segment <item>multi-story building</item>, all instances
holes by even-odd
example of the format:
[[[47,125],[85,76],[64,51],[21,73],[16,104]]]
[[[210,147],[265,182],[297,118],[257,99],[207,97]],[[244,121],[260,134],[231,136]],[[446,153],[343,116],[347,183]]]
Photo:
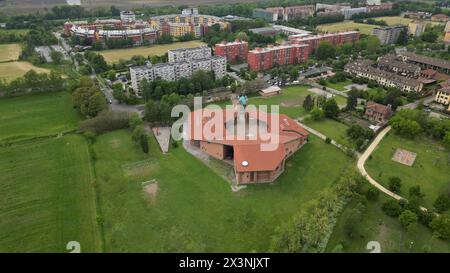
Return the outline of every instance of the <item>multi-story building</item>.
[[[168,34],[169,34],[173,37],[180,37],[190,33],[194,34],[194,36],[198,37],[201,35],[196,34],[194,30],[194,25],[193,25],[189,23],[174,23],[170,22],[168,23],[167,24]]]
[[[226,59],[221,56],[215,56],[211,57],[207,57],[198,59],[193,59],[185,61],[177,61],[152,65],[150,63],[144,66],[132,67],[130,69],[130,76],[133,90],[139,91],[139,87],[142,80],[152,81],[158,79],[169,81],[174,81],[183,78],[187,78],[191,77],[193,73],[200,70],[207,71],[213,71],[216,79],[219,79],[225,76],[226,72]]]
[[[367,13],[367,7],[359,7],[357,8],[345,8],[341,10],[342,14],[343,14],[345,19],[347,20],[351,19],[353,15],[354,15],[362,13]]]
[[[393,3],[385,2],[387,3],[381,3],[377,5],[378,4],[372,5],[368,5],[367,8],[367,12],[377,12],[391,10],[393,6]]]
[[[420,66],[402,61],[401,58],[398,57],[394,55],[385,55],[378,58],[378,63],[377,65],[380,69],[396,73],[405,76],[410,77],[417,78],[421,75],[421,70]]]
[[[445,88],[438,89],[436,94],[435,101],[446,106],[449,106],[448,110],[449,109],[450,111],[450,87],[443,87]]]
[[[450,74],[450,61],[434,58],[416,54],[411,52],[405,52],[398,55],[401,56],[402,60],[409,63],[415,64],[419,66],[423,69],[432,69],[438,71],[442,73]]]
[[[292,19],[299,18],[307,18],[314,15],[315,9],[314,5],[304,5],[300,6],[295,6],[285,7],[284,12],[283,20],[287,21]]]
[[[415,21],[411,21],[408,25],[408,33],[413,36],[417,37],[421,36],[423,32],[424,32],[426,27],[426,23],[423,21],[417,20],[413,20]]]
[[[277,25],[273,24],[272,27],[274,29],[278,31],[278,33],[282,33],[288,35],[302,35],[304,36],[312,34],[310,33],[312,32],[301,29],[285,26],[281,25]]]
[[[406,27],[405,25],[397,24],[399,25],[389,26],[378,26],[373,29],[373,35],[377,37],[380,41],[380,44],[384,45],[393,44],[397,42],[402,32],[403,31],[407,31]]]
[[[376,123],[380,123],[383,124],[387,122],[392,115],[393,113],[392,107],[390,104],[386,106],[387,105],[380,104],[372,101],[368,101],[365,106],[365,110],[364,115],[366,117],[370,120]]]
[[[328,42],[334,46],[340,45],[344,43],[352,43],[359,40],[360,34],[358,31],[346,31],[348,32],[332,33],[322,34],[305,36],[301,36],[295,35],[289,36],[289,42],[293,44],[307,44],[308,46],[309,54],[313,53],[316,50],[320,43],[325,41]]]
[[[134,13],[135,12],[133,12],[129,10],[125,10],[120,12],[120,19],[123,23],[124,22],[130,23],[136,21],[136,17]]]
[[[252,17],[255,18],[260,18],[268,22],[274,22],[278,20],[278,14],[273,12],[269,10],[259,9],[254,9],[252,12]]]
[[[215,54],[219,56],[222,56],[226,58],[227,62],[234,63],[239,61],[243,61],[244,63],[247,59],[248,49],[248,43],[245,41],[241,41],[237,40],[234,42],[223,42],[215,45]]]
[[[198,14],[198,9],[196,8],[186,8],[182,10],[182,15],[198,15],[199,13]]]
[[[265,48],[257,48],[248,52],[248,56],[247,60],[248,64],[250,70],[254,71],[258,71],[270,69],[276,65],[283,65],[292,64],[303,63],[307,61],[309,56],[309,52],[308,45],[302,44],[291,44],[287,45],[273,46],[270,45]]]
[[[403,76],[387,71],[374,67],[374,62],[369,60],[358,60],[351,63],[346,64],[344,68],[345,72],[364,78],[374,81],[383,86],[390,87],[394,87],[404,92],[421,92],[423,87],[423,83],[416,79]]]
[[[211,57],[211,49],[207,46],[198,46],[200,47],[188,48],[183,48],[171,50],[168,51],[168,61],[171,62],[186,61],[190,61],[196,59],[200,59],[207,58]]]

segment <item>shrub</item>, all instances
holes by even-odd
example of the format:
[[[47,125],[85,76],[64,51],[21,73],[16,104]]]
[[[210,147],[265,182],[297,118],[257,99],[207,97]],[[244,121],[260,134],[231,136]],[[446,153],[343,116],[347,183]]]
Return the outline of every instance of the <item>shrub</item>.
[[[331,144],[331,139],[328,137],[326,137],[325,142],[327,144]]]
[[[140,137],[140,144],[143,152],[147,154],[148,154],[149,151],[148,138],[147,134],[142,134]]]
[[[402,210],[402,208],[399,203],[398,201],[392,199],[383,203],[382,208],[383,211],[389,216],[393,217],[397,217],[401,214]]]
[[[441,215],[441,216],[434,218],[430,224],[430,226],[434,233],[440,238],[449,240],[450,238],[450,216],[446,215]]]
[[[437,211],[441,213],[448,210],[450,207],[450,198],[448,194],[442,194],[438,196],[433,205],[433,206]]]
[[[366,195],[367,200],[372,201],[377,201],[379,197],[379,190],[373,187],[372,187],[367,190]]]
[[[115,130],[127,128],[129,125],[129,119],[128,114],[124,112],[110,111],[103,111],[95,117],[84,121],[80,125],[80,130],[84,132],[90,131],[98,135]]]
[[[401,224],[404,228],[407,228],[413,224],[417,223],[418,219],[417,215],[413,212],[409,210],[404,210],[399,216],[399,220]]]
[[[137,113],[131,113],[129,117],[129,126],[133,131],[137,126],[142,125],[143,121],[142,120]]]
[[[90,131],[87,131],[83,133],[83,134],[88,141],[90,143],[94,143],[96,140],[96,136],[94,132]]]
[[[388,186],[389,190],[390,190],[395,193],[399,193],[401,188],[402,182],[401,184],[401,179],[398,177],[390,177],[389,180]]]

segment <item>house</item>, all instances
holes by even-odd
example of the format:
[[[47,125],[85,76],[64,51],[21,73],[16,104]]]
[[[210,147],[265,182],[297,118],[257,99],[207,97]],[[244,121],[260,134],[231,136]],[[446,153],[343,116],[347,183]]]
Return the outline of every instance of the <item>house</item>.
[[[277,86],[270,86],[270,87],[262,89],[259,92],[260,95],[265,97],[272,96],[276,95],[281,94],[281,88]]]
[[[373,122],[378,123],[386,123],[393,113],[391,105],[387,105],[387,106],[373,102],[374,101],[368,101],[366,104],[364,116],[366,117]]]
[[[259,110],[243,110],[238,107],[234,109],[213,109],[205,108],[191,112],[184,130],[186,134],[192,149],[198,149],[202,152],[214,158],[225,161],[233,165],[237,184],[251,184],[272,182],[284,172],[286,160],[303,146],[308,141],[308,132],[294,120],[283,114],[266,113]],[[263,147],[270,143],[275,144],[269,149]],[[262,130],[266,132],[266,135],[258,133]],[[270,141],[265,137],[270,136]],[[213,123],[214,127],[208,127]]]
[[[443,87],[445,88],[438,89],[436,95],[435,100],[436,102],[447,106],[448,105],[450,110],[450,87]]]
[[[431,16],[431,21],[438,22],[445,22],[449,21],[450,17],[444,14],[436,14]]]

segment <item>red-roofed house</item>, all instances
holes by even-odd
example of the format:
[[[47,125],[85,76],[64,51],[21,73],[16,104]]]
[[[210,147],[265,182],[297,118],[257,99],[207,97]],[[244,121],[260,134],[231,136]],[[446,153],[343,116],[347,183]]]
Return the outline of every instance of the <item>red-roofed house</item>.
[[[237,184],[246,184],[272,182],[284,171],[286,159],[297,151],[307,142],[308,132],[296,122],[284,114],[270,114],[260,111],[246,111],[245,114],[239,114],[241,110],[219,110],[219,115],[210,113],[208,109],[201,109],[191,113],[187,127],[190,135],[190,145],[198,147],[204,152],[211,156],[220,160],[233,160],[234,167]],[[272,149],[266,150],[264,146],[275,142],[264,138],[259,135],[253,136],[251,126],[258,126],[264,128],[270,133],[276,133],[275,144]],[[202,130],[212,123],[217,124],[212,129],[214,136],[209,136]],[[241,132],[237,128],[238,121],[245,121],[246,129]],[[235,134],[229,131],[230,128],[235,128]]]
[[[391,117],[393,113],[391,105],[384,106],[386,105],[376,103],[372,101],[368,101],[366,104],[365,111],[364,115],[370,120],[377,123],[383,123],[387,122],[390,117]]]

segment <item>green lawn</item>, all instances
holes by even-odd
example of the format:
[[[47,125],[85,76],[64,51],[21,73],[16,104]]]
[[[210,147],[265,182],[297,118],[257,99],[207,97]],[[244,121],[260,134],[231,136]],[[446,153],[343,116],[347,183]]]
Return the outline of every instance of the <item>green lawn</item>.
[[[408,198],[408,191],[411,186],[419,185],[425,194],[423,205],[430,208],[438,195],[442,193],[450,191],[450,155],[449,150],[444,148],[442,144],[434,141],[426,137],[419,137],[415,140],[409,140],[396,135],[392,132],[381,141],[378,147],[374,152],[371,159],[366,162],[366,168],[369,174],[376,180],[387,186],[389,177],[394,176],[399,176],[402,180],[402,187],[400,195]],[[417,153],[416,161],[412,167],[401,164],[391,160],[396,148],[400,148]]]
[[[8,139],[11,140],[58,133],[76,128],[80,117],[72,107],[69,94],[65,92],[56,92],[47,94],[24,96],[12,98],[0,99],[0,141]]]
[[[65,245],[70,241],[78,241],[81,245],[81,252],[96,252],[101,251],[100,239],[96,217],[95,197],[93,187],[93,172],[91,167],[87,144],[83,137],[76,135],[70,135],[55,139],[47,139],[14,145],[0,148],[0,252],[68,252]]]
[[[348,79],[346,80],[342,82],[334,83],[330,83],[332,82],[327,81],[327,87],[329,87],[335,89],[339,91],[346,91],[348,90],[344,87],[352,84],[352,81]]]
[[[389,197],[380,196],[379,202],[368,202],[367,207],[361,222],[356,226],[357,232],[352,238],[345,234],[344,224],[345,220],[351,212],[350,208],[354,207],[353,203],[348,204],[339,219],[336,225],[333,233],[328,243],[326,251],[331,252],[337,245],[342,244],[344,252],[361,252],[366,253],[370,251],[366,249],[368,241],[378,241],[381,246],[381,252],[423,252],[427,251],[432,252],[441,252],[450,253],[450,243],[434,238],[430,229],[420,224],[417,226],[417,230],[408,232],[402,227],[397,219],[386,215],[381,209],[381,205]]]
[[[144,154],[137,145],[132,142],[130,132],[122,130],[100,136],[93,148],[97,159],[95,165],[104,222],[106,252],[123,251],[168,252],[191,251],[220,251],[231,252],[268,251],[271,237],[278,226],[291,218],[307,201],[313,199],[337,180],[342,170],[355,163],[337,149],[312,136],[310,142],[287,161],[285,173],[274,183],[266,185],[254,185],[235,193],[231,192],[230,185],[200,161],[189,154],[180,146],[166,155],[161,154],[152,137],[150,143],[150,156]],[[156,178],[159,188],[155,199],[150,199],[142,189],[141,182]]]
[[[330,138],[342,144],[346,142],[345,137],[346,139],[346,131],[349,127],[347,125],[337,121],[330,119],[327,119],[327,118],[320,121],[309,121],[305,120],[304,123],[310,127],[320,132]]]

